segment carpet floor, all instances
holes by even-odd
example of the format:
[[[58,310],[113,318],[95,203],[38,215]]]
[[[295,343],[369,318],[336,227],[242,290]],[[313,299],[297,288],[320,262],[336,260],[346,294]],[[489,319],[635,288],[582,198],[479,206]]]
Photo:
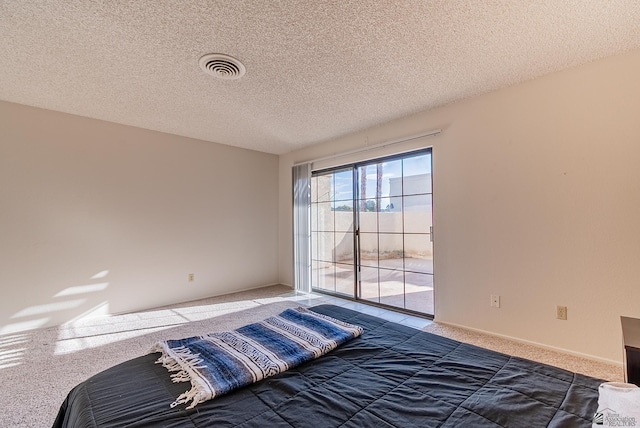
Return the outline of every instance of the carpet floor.
[[[624,382],[624,374],[621,366],[584,358],[532,345],[478,332],[434,322],[421,330],[499,352],[532,360],[547,364],[574,372],[614,382]]]

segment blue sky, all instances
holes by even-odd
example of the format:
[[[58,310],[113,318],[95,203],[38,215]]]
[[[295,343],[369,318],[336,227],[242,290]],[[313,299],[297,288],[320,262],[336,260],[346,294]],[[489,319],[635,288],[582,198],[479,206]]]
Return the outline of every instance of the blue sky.
[[[404,167],[404,176],[408,176],[422,174],[431,172],[431,154],[422,154],[406,158],[382,162],[383,173],[382,190],[383,197],[389,195],[389,178],[402,177],[402,172]],[[352,199],[352,174],[351,170],[348,170],[334,173],[335,180],[333,184],[333,192],[335,196],[335,200],[343,201]],[[371,164],[367,166],[367,198],[375,198],[377,174],[376,169],[376,164]]]

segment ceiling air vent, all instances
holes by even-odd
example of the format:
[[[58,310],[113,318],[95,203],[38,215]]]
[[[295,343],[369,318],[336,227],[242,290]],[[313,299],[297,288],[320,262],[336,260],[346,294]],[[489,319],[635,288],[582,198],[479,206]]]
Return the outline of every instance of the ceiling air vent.
[[[209,74],[221,79],[231,80],[240,78],[245,74],[246,70],[245,66],[237,59],[227,55],[221,54],[207,54],[200,58],[199,64],[205,73]]]

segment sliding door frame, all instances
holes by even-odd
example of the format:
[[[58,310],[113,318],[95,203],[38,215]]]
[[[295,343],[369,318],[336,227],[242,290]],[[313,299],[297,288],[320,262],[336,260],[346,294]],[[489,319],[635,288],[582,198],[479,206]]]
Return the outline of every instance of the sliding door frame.
[[[354,277],[352,295],[337,292],[334,279],[334,291],[319,288],[316,278],[312,278],[312,291],[317,292],[364,303],[379,307],[432,319],[434,315],[427,313],[365,299],[361,297],[362,278],[361,235],[360,202],[367,199],[365,195],[360,195],[360,188],[359,171],[361,167],[376,164],[428,154],[430,160],[429,171],[432,172],[433,156],[431,148],[424,148],[347,164],[318,170],[312,172],[312,177],[330,174],[337,171],[351,170],[352,180],[353,228],[352,232],[353,238],[353,273]],[[406,298],[406,287],[405,266],[403,260],[403,298]],[[312,260],[315,256],[314,247],[317,249],[316,243],[312,243]],[[432,203],[433,189],[432,180],[429,191]],[[376,203],[376,213],[380,214],[379,199]],[[403,259],[405,258],[404,251],[404,239],[405,233],[403,227]],[[403,225],[405,213],[404,207],[402,211]],[[429,240],[433,242],[431,228]],[[377,235],[379,240],[380,231],[378,227]],[[404,190],[399,197],[404,197]],[[430,274],[433,280],[433,270]],[[389,194],[388,198],[393,197]]]

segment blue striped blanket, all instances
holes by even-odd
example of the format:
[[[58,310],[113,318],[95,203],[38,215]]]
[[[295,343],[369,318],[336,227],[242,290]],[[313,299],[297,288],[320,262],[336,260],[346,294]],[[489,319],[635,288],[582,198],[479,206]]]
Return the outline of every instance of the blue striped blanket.
[[[301,307],[293,309],[288,309],[278,315],[257,323],[247,325],[231,332],[216,333],[177,340],[169,340],[156,343],[150,352],[161,352],[162,356],[157,361],[170,371],[173,382],[191,382],[191,389],[179,396],[171,405],[188,404],[187,410],[198,404],[229,392],[234,389],[250,384],[274,375],[321,356],[349,340],[361,335],[363,330],[360,326],[352,325]]]

